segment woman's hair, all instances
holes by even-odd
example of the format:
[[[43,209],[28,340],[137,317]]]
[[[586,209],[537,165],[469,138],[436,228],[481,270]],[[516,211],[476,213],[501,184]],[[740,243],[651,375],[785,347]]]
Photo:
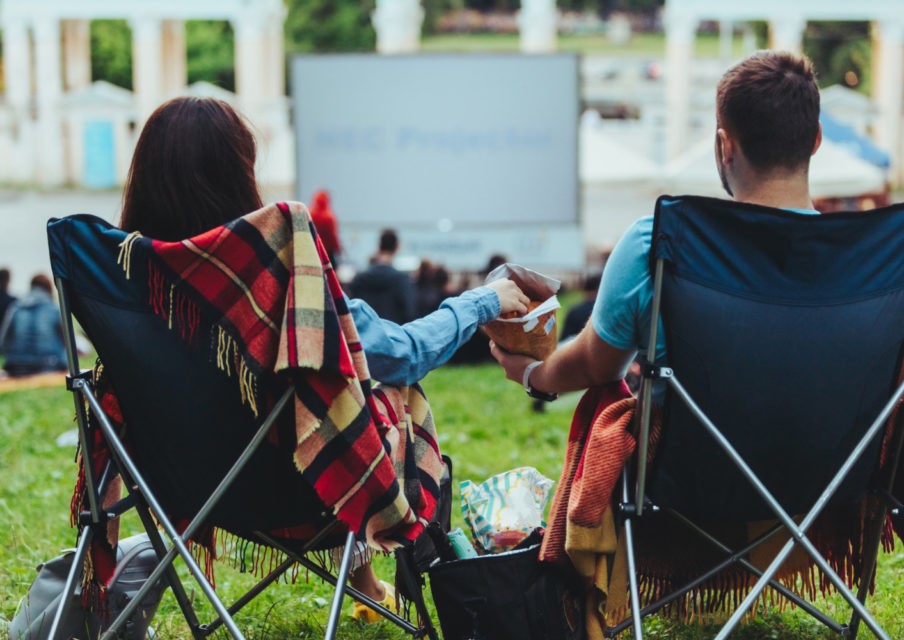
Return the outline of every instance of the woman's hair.
[[[136,146],[124,193],[120,227],[127,231],[137,231],[156,239],[174,241],[195,235],[262,207],[262,202],[254,171],[256,148],[254,136],[240,115],[227,102],[212,98],[181,97],[169,101],[157,108],[145,124]]]

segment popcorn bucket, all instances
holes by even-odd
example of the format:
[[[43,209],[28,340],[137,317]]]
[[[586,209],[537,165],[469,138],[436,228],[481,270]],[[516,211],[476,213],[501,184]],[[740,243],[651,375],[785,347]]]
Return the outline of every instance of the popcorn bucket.
[[[531,356],[541,361],[551,354],[557,346],[556,311],[560,306],[556,295],[561,283],[554,279],[516,264],[504,263],[489,273],[486,278],[487,283],[503,278],[508,278],[515,282],[531,300],[528,311],[524,316],[514,317],[501,317],[484,326],[485,333],[501,347],[508,352]]]

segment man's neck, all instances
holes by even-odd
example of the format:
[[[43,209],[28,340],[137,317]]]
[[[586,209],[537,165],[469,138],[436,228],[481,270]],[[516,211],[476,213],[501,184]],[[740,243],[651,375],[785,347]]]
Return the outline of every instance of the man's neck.
[[[373,264],[391,265],[393,262],[394,254],[386,252],[378,252],[373,259]]]
[[[738,201],[777,208],[798,209],[810,209],[814,208],[808,185],[808,172],[781,172],[766,177],[760,176],[752,177],[748,180],[738,181],[742,184],[734,185],[734,199]]]

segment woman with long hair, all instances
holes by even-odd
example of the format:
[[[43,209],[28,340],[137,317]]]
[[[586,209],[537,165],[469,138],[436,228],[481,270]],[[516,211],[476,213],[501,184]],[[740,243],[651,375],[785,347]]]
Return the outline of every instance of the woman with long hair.
[[[124,192],[120,228],[160,240],[175,241],[196,235],[263,207],[255,172],[256,148],[254,137],[247,123],[227,102],[214,98],[180,97],[164,103],[151,114],[137,142]],[[389,384],[408,385],[420,380],[431,370],[445,363],[474,333],[477,327],[507,312],[526,313],[528,298],[511,280],[502,279],[447,300],[432,314],[401,326],[380,318],[363,300],[347,300],[373,379]],[[394,605],[393,587],[377,579],[369,560],[353,571],[349,580],[354,587],[377,602]],[[374,611],[356,603],[354,616],[371,622],[380,618]]]

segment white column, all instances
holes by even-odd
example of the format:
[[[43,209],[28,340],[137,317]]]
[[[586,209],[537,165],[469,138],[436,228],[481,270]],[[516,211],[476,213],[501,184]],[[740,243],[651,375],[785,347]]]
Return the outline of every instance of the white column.
[[[41,184],[47,186],[57,186],[63,184],[65,177],[64,167],[66,151],[60,113],[60,99],[62,95],[61,40],[60,22],[53,19],[39,19],[34,26],[35,41],[36,103],[38,152],[36,156],[36,177]]]
[[[270,25],[270,31],[268,37],[270,44],[270,67],[272,71],[271,88],[271,95],[282,99],[286,94],[286,49],[285,45],[286,39],[283,30],[283,15],[278,20],[274,20]]]
[[[163,100],[164,92],[163,76],[162,23],[158,18],[143,17],[130,20],[133,43],[133,91],[135,96],[137,115],[137,127],[139,131],[147,118]]]
[[[7,103],[18,112],[24,113],[29,105],[31,93],[31,75],[32,67],[31,50],[29,39],[28,27],[24,20],[5,21],[2,27],[3,43],[3,59],[4,77]]]
[[[372,22],[375,28],[377,36],[376,48],[377,52],[385,54],[410,53],[420,50],[421,28],[424,16],[424,11],[419,0],[377,0],[375,10],[372,15]]]
[[[67,20],[62,22],[63,30],[63,41],[64,53],[63,58],[65,87],[67,91],[76,91],[85,88],[90,85],[92,80],[91,69],[91,59],[90,22],[86,20]]]
[[[695,16],[667,14],[665,22],[666,42],[666,68],[665,72],[666,82],[666,160],[673,159],[687,149],[690,124],[690,100],[691,70],[694,43],[698,21]]]
[[[802,39],[806,26],[806,19],[799,15],[789,14],[776,19],[769,20],[770,45],[772,49],[779,50],[785,50],[800,53],[802,49]]]
[[[185,27],[184,21],[179,20],[167,20],[162,22],[162,53],[163,63],[162,92],[164,96],[168,98],[183,92],[187,83],[187,61]]]
[[[731,20],[721,20],[719,23],[720,49],[720,60],[727,66],[733,58],[733,45],[734,25]]]
[[[235,86],[240,107],[255,125],[262,105],[266,103],[269,95],[268,88],[267,53],[269,49],[264,22],[259,17],[243,16],[232,21],[233,30],[235,35]]]
[[[34,175],[33,160],[36,146],[33,142],[33,125],[31,112],[32,74],[32,57],[28,24],[23,20],[8,20],[3,23],[3,63],[6,95],[6,99],[11,109],[11,118],[15,131],[11,150],[17,161],[9,163],[9,175],[3,177],[15,183],[28,182],[32,180]]]
[[[557,37],[558,15],[554,0],[522,0],[521,9],[518,13],[517,18],[520,34],[520,50],[524,53],[543,53],[554,52],[557,48]]]
[[[878,116],[874,132],[874,139],[879,146],[889,151],[892,157],[892,166],[889,175],[893,183],[899,185],[904,183],[904,141],[902,141],[902,111],[904,111],[904,89],[901,84],[904,80],[904,21],[887,19],[874,23],[873,28],[875,58],[878,66],[872,83],[875,99],[878,106]]]

